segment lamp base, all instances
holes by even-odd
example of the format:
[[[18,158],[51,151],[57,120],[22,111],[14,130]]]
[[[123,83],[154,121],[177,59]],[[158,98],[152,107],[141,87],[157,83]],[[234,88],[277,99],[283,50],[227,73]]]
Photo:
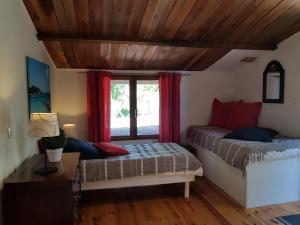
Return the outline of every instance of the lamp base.
[[[56,173],[58,170],[58,168],[54,167],[44,167],[42,168],[41,168],[37,170],[34,171],[36,175],[37,174],[44,176],[54,173]]]

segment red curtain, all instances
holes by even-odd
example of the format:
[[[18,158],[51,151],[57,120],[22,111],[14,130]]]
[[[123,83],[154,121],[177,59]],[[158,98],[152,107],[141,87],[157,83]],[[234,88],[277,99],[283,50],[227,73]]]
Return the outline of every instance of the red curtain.
[[[181,73],[160,73],[159,86],[160,84],[160,121],[159,138],[160,142],[172,142],[179,143],[180,137],[180,87]]]
[[[94,142],[110,142],[111,135],[110,134],[110,87],[111,73],[104,71],[89,71],[87,74],[87,103],[88,125],[88,137],[89,141]]]

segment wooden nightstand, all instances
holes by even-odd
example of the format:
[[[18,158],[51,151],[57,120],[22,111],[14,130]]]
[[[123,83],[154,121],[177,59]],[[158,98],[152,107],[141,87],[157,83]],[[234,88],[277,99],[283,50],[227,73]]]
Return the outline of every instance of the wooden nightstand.
[[[49,163],[49,166],[54,166],[58,167],[58,172],[47,176],[34,175],[34,170],[43,166],[44,160],[44,155],[35,155],[31,158],[27,160],[10,176],[4,181],[4,225],[73,225],[77,223],[75,219],[77,212],[77,202],[80,195],[80,182],[79,177],[80,175],[79,160],[80,153],[63,153],[62,161],[57,163]]]

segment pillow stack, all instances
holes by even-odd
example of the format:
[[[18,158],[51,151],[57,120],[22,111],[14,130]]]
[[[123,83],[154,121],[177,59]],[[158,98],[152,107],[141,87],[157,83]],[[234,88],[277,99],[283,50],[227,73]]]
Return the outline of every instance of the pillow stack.
[[[97,149],[94,143],[77,139],[70,137],[68,139],[67,137],[67,142],[65,146],[64,147],[63,152],[80,152],[80,159],[86,159],[84,160],[91,159],[102,159],[107,157],[107,155]]]
[[[247,103],[242,101],[234,102],[230,102],[224,103],[217,99],[214,99],[212,110],[212,117],[209,126],[216,126],[225,128],[230,129],[237,129],[242,128],[257,127],[258,119],[259,115],[261,111],[262,103],[260,102],[251,103]]]
[[[129,154],[129,152],[124,148],[122,146],[111,143],[103,142],[98,143],[94,143],[73,138],[69,137],[65,146],[64,147],[63,152],[80,152],[80,159],[103,159],[109,157],[116,156],[120,156]]]

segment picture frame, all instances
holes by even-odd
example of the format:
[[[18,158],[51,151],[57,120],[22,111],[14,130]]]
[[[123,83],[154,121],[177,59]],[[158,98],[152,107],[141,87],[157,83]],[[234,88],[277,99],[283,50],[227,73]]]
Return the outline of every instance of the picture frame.
[[[28,107],[29,117],[33,113],[51,113],[51,107],[50,84],[50,66],[47,64],[39,61],[27,56],[26,58],[27,76],[28,101]]]

